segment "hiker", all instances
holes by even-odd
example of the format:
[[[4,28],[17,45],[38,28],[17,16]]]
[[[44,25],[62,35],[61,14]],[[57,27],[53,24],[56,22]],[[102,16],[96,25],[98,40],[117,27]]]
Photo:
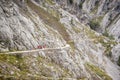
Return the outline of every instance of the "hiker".
[[[46,48],[46,45],[43,45],[43,48]]]
[[[39,44],[38,49],[42,49],[42,45],[41,47]]]

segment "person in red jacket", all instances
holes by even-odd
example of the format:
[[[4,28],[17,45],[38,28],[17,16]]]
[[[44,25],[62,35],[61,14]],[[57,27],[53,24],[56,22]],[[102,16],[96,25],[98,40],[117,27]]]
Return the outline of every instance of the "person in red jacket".
[[[42,49],[42,45],[41,47],[39,44],[38,49]]]
[[[46,48],[46,45],[43,45],[43,48]]]
[[[46,45],[42,45],[44,46],[39,45],[37,48],[39,49],[46,48]]]

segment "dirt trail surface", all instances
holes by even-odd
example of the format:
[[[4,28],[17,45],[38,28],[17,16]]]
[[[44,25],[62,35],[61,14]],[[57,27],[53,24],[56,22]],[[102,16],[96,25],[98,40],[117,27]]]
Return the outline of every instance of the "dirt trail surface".
[[[31,50],[21,51],[17,51],[4,53],[2,54],[15,54],[28,53],[37,52],[41,51],[52,50],[57,50],[67,48],[71,46],[67,45],[63,47],[53,48],[47,48],[39,49]]]

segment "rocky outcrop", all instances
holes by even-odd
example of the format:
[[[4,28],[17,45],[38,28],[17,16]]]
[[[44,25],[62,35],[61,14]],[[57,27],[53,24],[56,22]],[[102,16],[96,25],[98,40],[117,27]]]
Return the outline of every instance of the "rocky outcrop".
[[[46,46],[51,46],[46,44],[48,44],[50,43],[48,41],[52,40],[55,42],[58,42],[53,40],[56,39],[55,38],[54,33],[56,33],[57,35],[57,33],[53,31],[52,33],[51,31],[51,35],[54,37],[49,36],[48,31],[49,33],[49,29],[46,28],[44,24],[38,17],[38,16],[33,15],[32,10],[29,9],[25,14],[25,10],[18,10],[20,9],[19,6],[18,6],[12,2],[11,1],[10,5],[14,5],[10,7],[6,5],[5,6],[3,5],[2,4],[6,4],[3,2],[1,2],[1,6],[2,6],[0,12],[1,10],[1,14],[0,17],[1,15],[0,23],[1,21],[0,35],[1,33],[0,38],[1,39],[0,42],[4,45],[2,46],[7,46],[5,47],[10,49],[8,50],[21,50],[32,49],[37,48],[38,45],[44,44],[48,45]],[[43,40],[46,35],[47,36],[46,41],[44,40],[43,42]],[[62,45],[62,44],[63,43],[59,44]],[[36,14],[35,12],[34,14]],[[19,14],[20,13],[22,14]],[[40,26],[42,27],[39,27]],[[43,28],[45,29],[42,29]]]

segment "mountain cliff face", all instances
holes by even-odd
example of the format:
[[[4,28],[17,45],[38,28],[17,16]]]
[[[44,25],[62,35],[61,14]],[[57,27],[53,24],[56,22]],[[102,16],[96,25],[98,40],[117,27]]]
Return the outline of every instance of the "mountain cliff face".
[[[0,3],[0,78],[3,80],[9,80],[7,79],[14,80],[53,80],[51,79],[57,80],[61,79],[70,80],[120,80],[120,67],[117,65],[120,65],[119,60],[120,51],[119,38],[119,20],[120,22],[119,15],[119,4],[119,0],[114,1],[90,0],[53,0],[55,1],[49,0],[1,0]],[[94,29],[101,32],[109,31],[107,33],[114,35],[116,38],[116,40],[107,37],[91,29],[91,25],[94,25],[89,23],[95,23],[98,28]],[[100,25],[96,24],[100,17]],[[113,21],[113,22],[108,21],[109,16]],[[94,10],[94,14],[92,9],[96,9],[97,6],[98,10]],[[109,5],[110,10],[107,11]],[[110,17],[109,14],[113,15]],[[105,24],[110,24],[108,25]]]
[[[67,1],[63,0],[57,0],[55,1],[59,3],[57,4],[59,4],[66,10],[77,16],[82,23],[83,21],[83,23],[91,25],[91,28],[101,33],[105,33],[106,32],[110,35],[114,36],[117,39],[119,39],[120,35],[120,26],[119,28],[120,24],[120,1],[118,0],[65,0]]]

